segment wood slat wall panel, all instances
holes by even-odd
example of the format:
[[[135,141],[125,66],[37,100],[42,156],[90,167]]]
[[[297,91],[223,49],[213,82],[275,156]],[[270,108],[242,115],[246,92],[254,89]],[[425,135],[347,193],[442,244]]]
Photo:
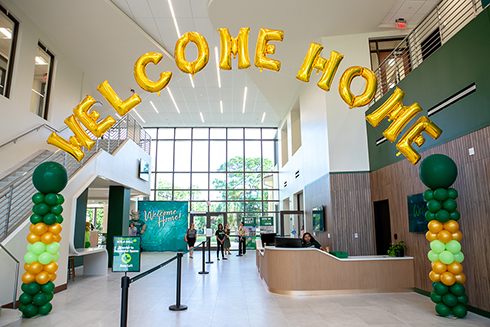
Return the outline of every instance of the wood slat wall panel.
[[[457,202],[461,217],[459,223],[463,238],[461,242],[465,259],[463,263],[464,271],[467,278],[465,285],[470,300],[469,304],[486,311],[490,311],[490,246],[490,126],[421,153],[422,157],[421,161],[429,155],[438,153],[446,155],[452,158],[458,167],[458,177],[453,186],[460,193]],[[427,258],[427,253],[430,249],[429,243],[423,234],[409,233],[407,196],[423,192],[427,189],[420,180],[418,173],[420,164],[412,165],[408,160],[404,160],[370,173],[371,196],[372,202],[389,199],[392,235],[398,234],[398,240],[403,240],[407,245],[406,254],[414,257],[415,287],[428,291],[432,290],[431,282],[428,277],[430,270],[430,262]],[[469,157],[468,150],[472,146],[476,153]]]

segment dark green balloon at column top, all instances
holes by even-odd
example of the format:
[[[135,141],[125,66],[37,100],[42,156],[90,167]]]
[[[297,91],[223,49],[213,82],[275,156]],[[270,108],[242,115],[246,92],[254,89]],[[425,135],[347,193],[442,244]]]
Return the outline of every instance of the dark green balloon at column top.
[[[62,191],[65,187],[69,178],[65,169],[61,164],[54,162],[46,162],[39,165],[34,171],[32,179],[34,185],[38,191],[44,194],[53,193],[58,193]]]
[[[420,178],[425,185],[433,190],[439,188],[448,188],[453,184],[457,177],[457,167],[453,160],[445,155],[439,154],[435,154],[430,156],[423,160],[420,166],[419,170],[419,174]]]

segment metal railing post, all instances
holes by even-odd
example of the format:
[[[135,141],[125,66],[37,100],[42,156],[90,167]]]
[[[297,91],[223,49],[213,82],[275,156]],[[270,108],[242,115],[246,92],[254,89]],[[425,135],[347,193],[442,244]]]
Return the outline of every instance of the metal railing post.
[[[7,205],[6,219],[5,226],[5,237],[7,237],[8,233],[8,228],[9,224],[11,207],[13,195],[13,183],[10,187],[8,204]]]
[[[127,327],[128,304],[128,294],[130,282],[130,278],[125,275],[121,280],[121,314],[120,326],[123,327]]]
[[[199,274],[208,274],[210,273],[206,271],[205,266],[205,251],[206,253],[205,247],[205,243],[207,242],[203,242],[202,245],[202,271],[199,272]]]
[[[174,305],[169,306],[169,310],[176,311],[182,311],[187,309],[188,307],[185,305],[181,304],[181,270],[183,253],[177,253],[177,275],[176,296],[176,304]]]
[[[209,264],[213,264],[215,262],[211,261],[211,250],[210,252],[211,238],[209,237],[207,237],[208,247],[208,261],[205,263]]]

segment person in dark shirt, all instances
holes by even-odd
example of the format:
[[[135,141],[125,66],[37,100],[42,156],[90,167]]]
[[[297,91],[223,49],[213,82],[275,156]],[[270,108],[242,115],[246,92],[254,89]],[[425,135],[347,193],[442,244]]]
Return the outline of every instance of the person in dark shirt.
[[[218,229],[215,234],[217,239],[217,260],[221,260],[219,258],[219,253],[221,247],[222,260],[227,260],[227,259],[224,255],[224,249],[223,244],[226,237],[226,234],[222,224],[218,224]]]
[[[309,232],[305,232],[302,239],[302,247],[309,248],[316,248],[325,251],[323,247],[321,246],[319,242],[317,242]]]

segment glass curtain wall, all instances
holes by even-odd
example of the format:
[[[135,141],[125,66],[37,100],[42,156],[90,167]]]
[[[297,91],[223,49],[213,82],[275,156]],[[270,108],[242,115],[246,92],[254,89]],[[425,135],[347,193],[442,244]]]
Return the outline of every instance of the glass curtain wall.
[[[152,164],[151,193],[150,200],[190,201],[190,212],[226,212],[232,234],[236,234],[242,217],[254,215],[257,219],[261,216],[277,216],[278,198],[278,172],[274,153],[277,145],[277,129],[271,128],[145,128],[152,138],[151,153],[153,160]]]

